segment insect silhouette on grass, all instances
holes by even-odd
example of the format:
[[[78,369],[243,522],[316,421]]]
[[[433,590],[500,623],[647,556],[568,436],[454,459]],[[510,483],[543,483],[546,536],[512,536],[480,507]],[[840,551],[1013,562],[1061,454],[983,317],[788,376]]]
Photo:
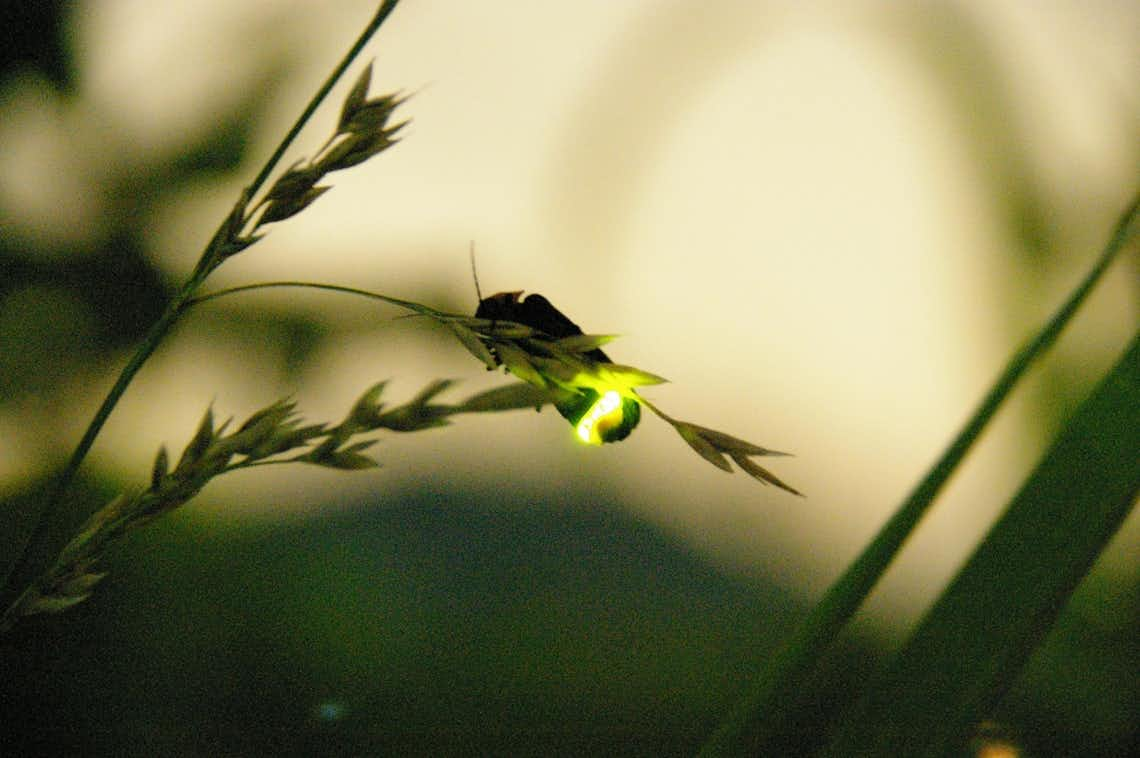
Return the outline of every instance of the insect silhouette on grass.
[[[562,386],[553,403],[558,411],[575,428],[578,438],[588,444],[601,444],[624,440],[639,423],[641,416],[640,403],[636,399],[624,396],[616,390],[601,391],[587,386]],[[522,291],[502,292],[483,298],[479,287],[472,250],[471,263],[479,303],[474,316],[478,318],[518,323],[538,330],[550,338],[557,339],[582,335],[583,331],[544,296],[533,293],[522,299]],[[612,364],[609,358],[599,347],[581,353],[584,358],[599,364]]]
[[[471,266],[479,303],[473,318],[450,318],[450,325],[465,346],[491,369],[501,365],[526,383],[539,388],[575,430],[577,437],[584,443],[595,445],[624,440],[641,420],[642,405],[671,426],[694,451],[711,464],[727,472],[733,472],[732,462],[756,480],[796,495],[803,494],[752,459],[756,457],[788,455],[710,428],[674,418],[636,391],[642,386],[664,383],[661,377],[630,366],[615,364],[599,347],[613,338],[608,335],[588,335],[541,294],[532,293],[524,298],[522,291],[501,292],[483,299],[478,282],[472,249]]]

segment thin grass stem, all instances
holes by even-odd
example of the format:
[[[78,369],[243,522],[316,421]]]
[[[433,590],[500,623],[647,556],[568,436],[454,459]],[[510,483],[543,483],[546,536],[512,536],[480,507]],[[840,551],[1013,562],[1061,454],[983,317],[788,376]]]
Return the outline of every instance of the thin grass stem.
[[[392,304],[412,311],[419,314],[443,320],[468,317],[436,310],[418,303],[393,297],[367,290],[341,285],[302,281],[270,281],[237,286],[216,291],[188,299],[183,305],[184,309],[217,299],[248,291],[277,288],[303,288],[321,290],[353,295]]]

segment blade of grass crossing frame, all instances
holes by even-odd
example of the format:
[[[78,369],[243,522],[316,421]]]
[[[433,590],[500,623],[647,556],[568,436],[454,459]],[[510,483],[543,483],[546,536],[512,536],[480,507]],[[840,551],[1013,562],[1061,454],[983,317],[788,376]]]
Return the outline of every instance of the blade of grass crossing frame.
[[[1030,365],[1051,347],[1115,258],[1126,247],[1134,233],[1140,202],[1138,193],[1121,216],[1108,243],[1088,274],[1040,331],[1024,347],[1015,353],[963,428],[877,535],[827,592],[768,665],[753,689],[739,702],[702,748],[701,756],[742,755],[766,755],[778,752],[796,713],[805,679],[879,580],[935,498]]]
[[[986,717],[1053,624],[1071,594],[1134,506],[1140,487],[1140,331],[1116,365],[1074,415],[969,561],[940,597],[888,669],[842,723],[824,756],[872,755],[944,756],[961,750],[973,726]]]

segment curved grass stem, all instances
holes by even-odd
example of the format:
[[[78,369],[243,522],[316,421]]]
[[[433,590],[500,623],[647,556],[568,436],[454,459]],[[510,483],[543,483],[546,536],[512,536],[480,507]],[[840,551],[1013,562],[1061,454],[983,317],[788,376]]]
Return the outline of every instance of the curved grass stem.
[[[445,321],[460,318],[468,317],[455,314],[449,314],[412,301],[405,300],[358,288],[341,285],[303,281],[271,281],[231,287],[191,298],[182,304],[183,309],[224,297],[255,290],[278,288],[303,288],[327,291],[353,295],[383,302],[401,307],[416,313]]]

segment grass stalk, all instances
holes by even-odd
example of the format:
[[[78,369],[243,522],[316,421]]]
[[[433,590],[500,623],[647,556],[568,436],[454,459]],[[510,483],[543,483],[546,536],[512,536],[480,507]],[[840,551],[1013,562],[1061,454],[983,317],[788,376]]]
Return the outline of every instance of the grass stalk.
[[[261,189],[299,133],[347,69],[395,8],[399,0],[384,0],[374,16],[309,101],[305,108],[251,183],[243,192],[237,208],[224,219],[199,258],[193,271],[156,322],[152,326],[137,349],[122,370],[91,420],[63,470],[57,478],[35,519],[35,526],[20,548],[18,557],[7,566],[3,580],[3,607],[17,594],[15,585],[30,574],[34,557],[46,542],[53,515],[107,420],[136,375],[176,323],[195,294],[209,275],[223,259],[221,247],[228,238],[226,231],[232,226],[236,210],[244,208],[249,199]]]

